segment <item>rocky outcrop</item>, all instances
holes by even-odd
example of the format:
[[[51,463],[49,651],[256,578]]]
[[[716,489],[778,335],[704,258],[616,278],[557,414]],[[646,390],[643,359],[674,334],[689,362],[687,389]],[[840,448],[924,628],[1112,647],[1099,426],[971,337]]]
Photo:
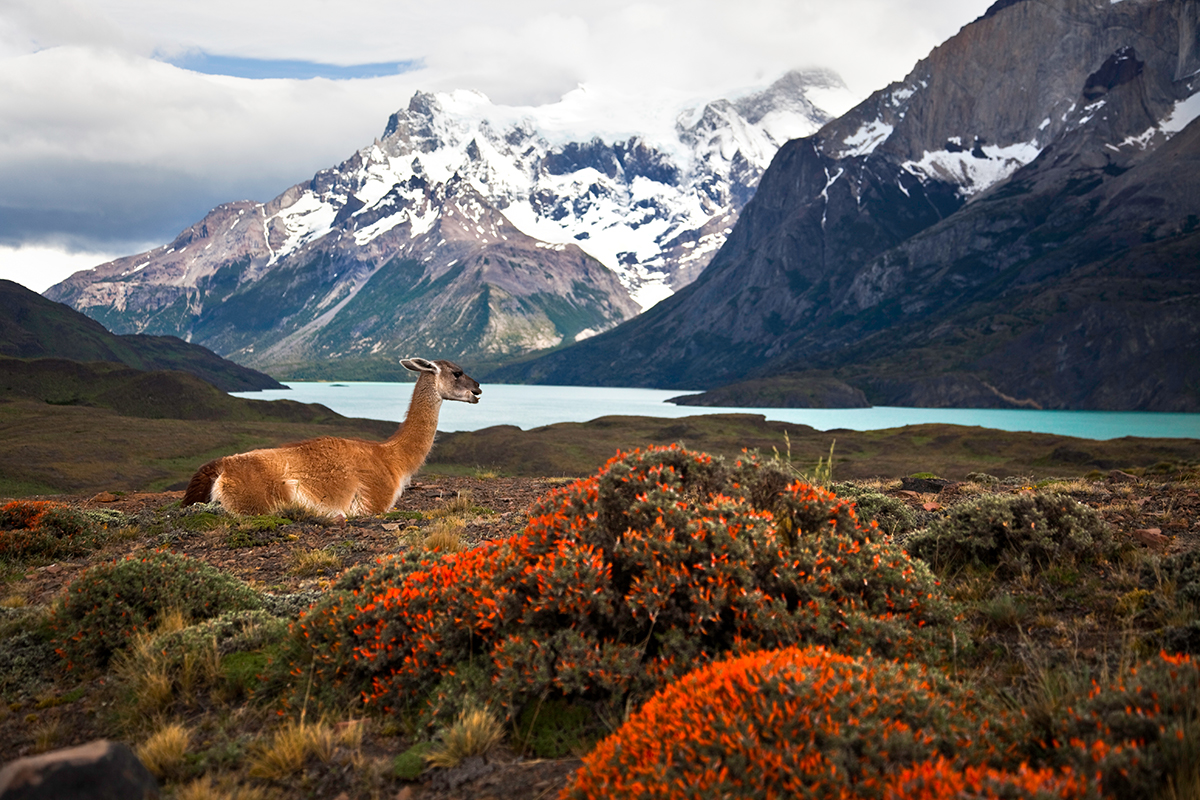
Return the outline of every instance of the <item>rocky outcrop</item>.
[[[666,402],[686,406],[743,408],[865,408],[871,406],[862,390],[852,387],[834,377],[811,374],[785,375],[736,383],[716,388],[703,393],[670,398]]]
[[[0,768],[0,800],[150,800],[160,797],[156,780],[126,744],[98,740],[88,744],[15,760]]]
[[[998,4],[919,63],[911,73],[811,136],[783,146],[722,249],[696,281],[664,303],[610,333],[504,371],[506,380],[704,388],[787,372],[818,370],[863,390],[872,403],[1062,408],[1200,409],[1200,389],[1179,378],[1200,371],[1200,346],[1193,332],[1200,323],[1200,209],[1199,74],[1180,74],[1195,52],[1195,0],[1028,0]]]

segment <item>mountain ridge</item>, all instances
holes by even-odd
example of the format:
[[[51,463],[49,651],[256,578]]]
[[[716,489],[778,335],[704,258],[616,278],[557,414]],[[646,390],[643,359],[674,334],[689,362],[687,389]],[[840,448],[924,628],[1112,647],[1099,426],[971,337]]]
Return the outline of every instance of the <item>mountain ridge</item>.
[[[396,358],[432,348],[474,367],[586,338],[635,315],[645,305],[693,279],[720,245],[773,153],[786,136],[815,129],[828,118],[804,94],[809,89],[827,91],[842,84],[831,72],[789,73],[765,91],[705,104],[674,119],[669,134],[613,140],[570,141],[555,108],[534,119],[528,110],[493,106],[477,93],[417,94],[388,120],[383,138],[264,204],[242,201],[224,204],[163,247],[75,274],[46,292],[122,332],[170,333],[208,345],[238,361],[290,377],[393,378]],[[407,289],[438,287],[437,292],[401,293],[407,307],[385,312],[390,296],[375,279],[422,267]],[[370,306],[371,325],[339,316],[351,304]]]
[[[0,279],[0,344],[0,356],[25,360],[52,358],[81,362],[109,362],[122,364],[135,370],[176,370],[189,373],[226,392],[286,388],[268,375],[221,358],[208,349],[171,337],[136,334],[123,336],[113,334],[96,321],[63,304],[51,301],[15,282]]]
[[[904,80],[887,86],[815,134],[782,147],[725,244],[698,280],[652,310],[593,340],[501,370],[494,380],[705,388],[788,373],[832,374],[877,404],[1199,410],[1200,390],[1185,378],[1200,372],[1194,297],[1200,288],[1194,218],[1199,214],[1196,118],[1200,111],[1195,73],[1176,76],[1196,62],[1196,4],[1180,2],[1051,0],[997,5],[919,62]],[[1131,365],[1145,373],[1149,391],[1129,380]]]

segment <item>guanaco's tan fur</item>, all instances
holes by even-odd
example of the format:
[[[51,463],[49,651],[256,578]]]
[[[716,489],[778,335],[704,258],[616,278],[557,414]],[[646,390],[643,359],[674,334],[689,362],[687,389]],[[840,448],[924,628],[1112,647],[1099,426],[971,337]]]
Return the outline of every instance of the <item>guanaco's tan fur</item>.
[[[482,392],[478,383],[453,362],[415,358],[400,361],[406,368],[420,372],[405,419],[393,436],[383,443],[356,439],[321,437],[275,448],[257,450],[218,458],[200,467],[188,485],[182,506],[217,500],[230,512],[241,514],[264,514],[297,505],[334,518],[383,513],[392,507],[425,460],[433,444],[442,400],[477,403]]]

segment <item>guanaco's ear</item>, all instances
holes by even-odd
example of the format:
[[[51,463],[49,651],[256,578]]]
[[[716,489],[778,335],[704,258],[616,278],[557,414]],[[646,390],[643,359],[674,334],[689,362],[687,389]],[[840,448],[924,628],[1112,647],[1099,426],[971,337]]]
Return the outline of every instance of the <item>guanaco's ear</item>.
[[[413,358],[409,359],[401,359],[400,363],[406,368],[413,371],[436,373],[440,371],[438,366],[434,362],[421,358]]]

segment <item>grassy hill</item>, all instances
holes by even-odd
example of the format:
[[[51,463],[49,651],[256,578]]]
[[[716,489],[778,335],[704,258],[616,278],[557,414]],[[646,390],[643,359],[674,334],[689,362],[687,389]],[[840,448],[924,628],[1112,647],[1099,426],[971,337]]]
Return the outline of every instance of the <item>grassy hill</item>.
[[[84,362],[103,361],[120,363],[138,370],[179,370],[191,373],[224,391],[248,391],[283,387],[270,376],[227,360],[207,349],[170,336],[114,335],[99,323],[61,303],[54,302],[12,281],[0,280],[0,355],[15,358],[57,358]]]
[[[0,494],[20,495],[101,490],[163,489],[184,483],[201,463],[219,455],[323,435],[383,438],[395,430],[395,422],[344,418],[324,406],[285,400],[268,401],[234,398],[189,373],[177,371],[144,372],[108,362],[83,363],[57,359],[24,360],[0,357]]]

